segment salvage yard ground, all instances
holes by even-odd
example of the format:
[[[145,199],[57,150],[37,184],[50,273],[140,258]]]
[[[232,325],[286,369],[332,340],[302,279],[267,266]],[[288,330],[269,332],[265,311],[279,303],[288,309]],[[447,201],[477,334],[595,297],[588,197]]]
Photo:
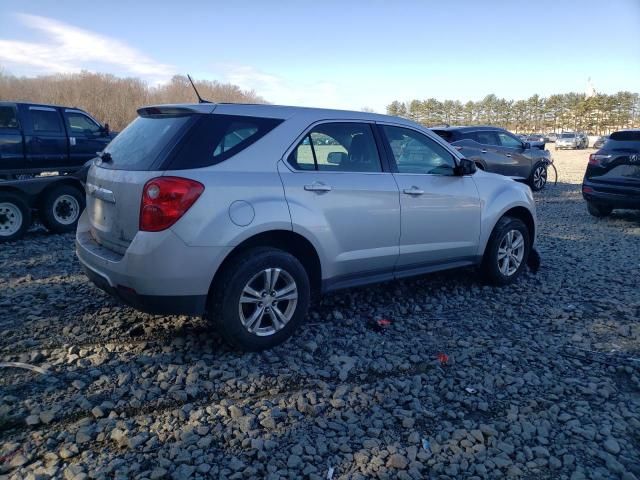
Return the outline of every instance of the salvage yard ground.
[[[596,219],[588,216],[579,186],[590,150],[556,152],[551,149],[560,173],[559,183],[536,194],[539,223],[538,245],[543,264],[537,276],[528,272],[516,285],[504,288],[486,287],[472,269],[333,293],[312,308],[307,324],[285,345],[261,354],[241,354],[228,350],[200,319],[183,317],[153,317],[119,305],[86,281],[74,256],[73,235],[55,236],[36,229],[17,244],[0,246],[0,361],[20,361],[48,369],[47,375],[14,369],[0,369],[0,474],[10,478],[326,478],[331,468],[334,478],[522,478],[527,479],[640,478],[640,212],[616,211],[609,219]],[[373,319],[391,319],[387,328],[372,328]]]

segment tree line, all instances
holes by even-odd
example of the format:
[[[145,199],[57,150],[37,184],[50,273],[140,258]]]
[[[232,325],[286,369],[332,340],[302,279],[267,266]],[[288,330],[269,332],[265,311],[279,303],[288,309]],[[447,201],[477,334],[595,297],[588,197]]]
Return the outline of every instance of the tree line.
[[[107,123],[115,130],[121,130],[135,118],[137,108],[151,104],[197,102],[193,89],[186,76],[175,75],[168,83],[153,86],[138,78],[122,78],[109,74],[85,72],[70,74],[61,74],[32,77],[19,77],[0,72],[0,101],[20,101],[71,106],[85,110],[101,122]],[[252,91],[243,90],[236,85],[214,81],[194,81],[202,98],[215,102],[264,103],[264,99]]]
[[[622,91],[612,95],[598,94],[591,96],[576,93],[558,94],[544,98],[536,94],[525,100],[507,100],[490,94],[480,101],[469,101],[465,103],[453,100],[439,101],[433,98],[422,100],[412,100],[408,102],[394,101],[387,106],[387,113],[411,119],[427,126],[446,124],[453,125],[471,125],[488,124],[502,127],[517,133],[542,133],[568,131],[580,131],[595,135],[604,135],[623,128],[640,127],[640,94]]]

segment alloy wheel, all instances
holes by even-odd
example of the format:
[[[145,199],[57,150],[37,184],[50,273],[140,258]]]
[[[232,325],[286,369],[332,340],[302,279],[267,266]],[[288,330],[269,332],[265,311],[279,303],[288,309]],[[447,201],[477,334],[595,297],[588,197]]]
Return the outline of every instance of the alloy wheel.
[[[533,182],[536,189],[538,190],[542,189],[545,185],[547,181],[547,171],[546,167],[542,165],[537,167],[534,171],[533,176]]]
[[[280,268],[267,268],[253,276],[245,286],[242,291],[239,302],[239,314],[242,324],[249,333],[259,336],[270,336],[281,330],[292,318],[295,312],[298,298],[298,291],[296,283],[292,276],[285,270]]]
[[[516,273],[522,262],[525,251],[525,242],[522,233],[518,230],[513,229],[507,232],[503,238],[499,245],[497,259],[499,272],[508,277]]]

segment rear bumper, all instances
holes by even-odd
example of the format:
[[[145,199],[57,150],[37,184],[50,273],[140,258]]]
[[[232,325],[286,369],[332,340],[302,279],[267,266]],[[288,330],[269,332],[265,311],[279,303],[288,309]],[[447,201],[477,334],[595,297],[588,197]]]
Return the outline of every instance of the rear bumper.
[[[587,201],[610,206],[614,208],[635,209],[640,209],[640,185],[638,188],[628,187],[623,187],[611,184],[602,185],[592,183],[585,179],[583,183],[582,190],[583,198]],[[585,187],[591,191],[585,191]]]
[[[209,290],[214,275],[231,247],[192,247],[187,245],[170,230],[159,232],[139,232],[128,247],[124,255],[120,255],[104,248],[95,241],[89,231],[88,219],[85,211],[80,219],[76,236],[76,251],[78,259],[90,280],[97,286],[106,292],[137,309],[154,314],[174,314],[197,315],[204,313]]]

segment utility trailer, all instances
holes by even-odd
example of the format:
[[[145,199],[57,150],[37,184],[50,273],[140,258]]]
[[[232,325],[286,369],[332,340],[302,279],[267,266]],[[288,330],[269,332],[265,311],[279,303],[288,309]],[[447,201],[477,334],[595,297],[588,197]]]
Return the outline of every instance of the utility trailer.
[[[50,232],[59,233],[74,231],[81,213],[85,207],[85,191],[79,173],[85,169],[81,169],[78,173],[66,175],[42,175],[27,179],[11,180],[0,180],[0,243],[18,240],[27,232],[35,216]]]

